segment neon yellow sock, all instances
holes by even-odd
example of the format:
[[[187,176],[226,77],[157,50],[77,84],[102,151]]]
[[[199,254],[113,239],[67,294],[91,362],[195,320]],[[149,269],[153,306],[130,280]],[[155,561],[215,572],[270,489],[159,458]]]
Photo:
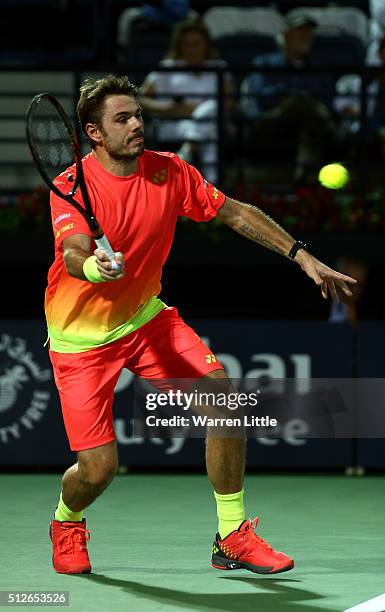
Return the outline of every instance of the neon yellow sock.
[[[71,511],[64,503],[62,496],[60,493],[60,497],[59,501],[58,506],[55,512],[55,519],[62,522],[67,521],[82,521],[83,517],[83,510],[76,512]]]
[[[219,494],[214,491],[215,498],[217,503],[217,514],[219,521],[219,525],[218,529],[221,539],[223,539],[232,531],[238,528],[246,517],[244,507],[243,497],[244,493],[244,488],[240,492],[228,494]]]

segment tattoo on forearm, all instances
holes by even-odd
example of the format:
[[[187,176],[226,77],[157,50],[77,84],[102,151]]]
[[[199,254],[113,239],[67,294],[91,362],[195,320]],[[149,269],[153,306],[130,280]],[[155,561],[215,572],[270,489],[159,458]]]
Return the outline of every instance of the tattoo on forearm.
[[[254,205],[238,201],[242,208],[251,212],[253,218],[247,219],[243,218],[238,226],[232,226],[236,231],[247,238],[256,242],[265,247],[282,255],[286,256],[288,251],[288,247],[278,243],[286,242],[283,237],[293,240],[289,233],[283,228],[272,218],[263,211]],[[264,230],[264,226],[266,226],[266,232]],[[275,230],[277,230],[277,235],[275,235]],[[269,237],[265,236],[267,232]]]
[[[244,222],[240,227],[239,230],[240,233],[250,239],[278,253],[282,254],[284,252],[280,248],[264,236],[258,233],[254,228]]]

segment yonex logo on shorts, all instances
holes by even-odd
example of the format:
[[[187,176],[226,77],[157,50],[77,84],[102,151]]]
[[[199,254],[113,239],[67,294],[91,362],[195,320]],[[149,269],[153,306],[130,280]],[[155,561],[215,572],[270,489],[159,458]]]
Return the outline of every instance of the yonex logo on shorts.
[[[216,363],[217,362],[217,358],[213,354],[209,354],[205,356],[205,359],[208,364],[212,363]]]

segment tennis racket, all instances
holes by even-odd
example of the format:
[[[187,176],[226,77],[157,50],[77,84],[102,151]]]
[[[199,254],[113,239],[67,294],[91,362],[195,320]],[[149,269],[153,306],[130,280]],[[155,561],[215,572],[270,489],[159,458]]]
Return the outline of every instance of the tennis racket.
[[[85,183],[80,146],[75,130],[65,111],[55,97],[47,93],[40,93],[33,98],[27,110],[26,133],[30,150],[35,163],[42,177],[52,192],[73,206],[80,212],[87,222],[97,246],[105,251],[115,270],[118,266],[113,249],[94,215]],[[53,180],[71,165],[75,165],[75,174],[72,178],[73,185],[69,192],[64,185],[60,188]],[[76,193],[80,189],[84,207],[75,198]],[[71,174],[68,178],[71,180]]]

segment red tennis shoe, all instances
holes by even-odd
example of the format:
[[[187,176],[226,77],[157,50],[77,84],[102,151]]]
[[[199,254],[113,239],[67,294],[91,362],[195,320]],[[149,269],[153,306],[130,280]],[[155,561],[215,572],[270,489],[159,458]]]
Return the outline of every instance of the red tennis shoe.
[[[49,534],[53,545],[53,555],[52,560],[54,569],[59,573],[72,574],[83,574],[91,572],[91,566],[86,545],[86,543],[90,538],[90,534],[86,527],[86,520],[84,517],[81,522],[63,522],[53,519],[50,526],[50,530]]]
[[[250,519],[243,521],[239,528],[229,534],[222,540],[217,532],[213,545],[211,562],[213,567],[224,570],[243,569],[247,569],[253,572],[263,574],[270,574],[288,571],[294,567],[294,561],[284,553],[276,551],[266,542],[256,534],[254,530],[258,522],[258,516],[251,520]]]

